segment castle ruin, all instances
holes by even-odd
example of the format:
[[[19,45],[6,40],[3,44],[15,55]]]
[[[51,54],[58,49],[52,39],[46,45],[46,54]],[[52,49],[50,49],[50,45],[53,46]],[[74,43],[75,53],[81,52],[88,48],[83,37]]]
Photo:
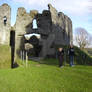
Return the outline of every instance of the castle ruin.
[[[25,8],[22,7],[17,10],[16,22],[14,26],[15,34],[15,49],[16,55],[20,56],[20,54],[22,50],[27,50],[25,49],[26,44],[28,44],[30,45],[29,48],[30,53],[34,53],[34,56],[39,57],[46,57],[48,55],[54,55],[56,51],[56,47],[59,46],[69,45],[72,44],[73,41],[71,40],[73,39],[72,32],[72,22],[70,18],[63,13],[62,12],[58,12],[51,4],[48,4],[48,10],[44,10],[42,11],[44,12],[40,13],[36,10],[31,10],[30,13],[27,13],[25,9]],[[3,44],[9,44],[11,25],[10,26],[11,14],[11,8],[6,4],[2,4],[4,5],[0,6],[0,43]],[[33,22],[35,18],[37,24],[37,28],[33,28]],[[5,26],[3,18],[6,17],[7,19],[6,25]],[[25,35],[32,34],[33,34],[35,35],[30,36],[30,38],[25,37]],[[41,36],[38,39],[37,36],[34,34],[37,34]],[[29,54],[29,55],[30,56],[32,54]]]

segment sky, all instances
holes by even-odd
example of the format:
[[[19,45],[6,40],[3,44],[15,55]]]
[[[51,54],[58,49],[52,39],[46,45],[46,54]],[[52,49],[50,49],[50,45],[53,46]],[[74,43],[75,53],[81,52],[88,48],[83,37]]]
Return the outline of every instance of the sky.
[[[15,24],[16,20],[17,9],[20,7],[24,7],[28,13],[31,10],[37,10],[41,13],[45,8],[47,11],[48,7],[48,3],[52,4],[52,6],[56,8],[59,11],[57,12],[62,12],[71,18],[73,25],[73,32],[76,28],[81,27],[85,29],[92,35],[92,0],[0,0],[0,5],[3,5],[1,4],[6,3],[10,5],[11,7],[11,25],[13,26]]]

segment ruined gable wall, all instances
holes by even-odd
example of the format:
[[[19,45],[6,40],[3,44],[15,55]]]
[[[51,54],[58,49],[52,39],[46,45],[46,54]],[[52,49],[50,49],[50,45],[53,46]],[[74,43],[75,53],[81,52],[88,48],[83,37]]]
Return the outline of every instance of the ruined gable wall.
[[[16,21],[15,28],[16,32],[15,39],[15,45],[16,51],[21,50],[19,49],[24,49],[24,40],[23,35],[27,33],[29,31],[31,31],[32,27],[32,23],[35,16],[38,12],[36,11],[32,11],[29,13],[26,12],[25,8],[21,8],[23,7],[19,8],[18,8]]]
[[[69,45],[72,39],[72,37],[70,37],[72,34],[72,23],[69,17],[63,14],[62,12],[58,13],[56,9],[50,4],[48,5],[49,9],[50,13],[51,13],[52,23],[52,32],[55,33],[55,39],[56,37],[55,42],[55,44],[68,45]]]
[[[32,22],[34,18],[36,18],[38,27],[38,30],[37,30],[39,33],[48,35],[51,34],[55,34],[55,44],[68,45],[69,45],[72,39],[72,23],[69,17],[65,15],[61,12],[58,13],[56,9],[51,5],[49,3],[48,8],[49,6],[49,10],[45,10],[41,13],[43,14],[40,14],[36,12],[35,11],[35,15],[33,10],[33,13],[31,10],[31,13],[26,13],[26,10],[23,8],[19,8],[18,11],[16,23],[15,28],[16,26],[16,40],[18,40],[18,37],[20,39],[19,35],[25,34],[25,33],[33,31],[32,28]],[[20,40],[19,43],[17,41],[17,45],[20,44]]]
[[[25,47],[23,47],[24,42],[23,37],[24,34],[34,32],[32,31],[36,32],[32,29],[32,24],[34,17],[37,21],[38,29],[36,31],[41,34],[48,35],[46,36],[48,37],[43,40],[45,42],[42,42],[46,44],[43,46],[43,43],[42,46],[45,47],[42,49],[44,49],[42,54],[45,53],[45,55],[46,55],[48,51],[50,55],[50,49],[52,48],[50,48],[52,45],[54,41],[55,45],[69,45],[72,40],[72,23],[69,17],[65,15],[61,12],[58,13],[56,9],[52,6],[49,3],[49,10],[45,10],[41,13],[43,14],[41,14],[36,11],[32,11],[29,13],[26,12],[25,8],[19,8],[17,14],[17,18],[15,27],[16,33],[16,41],[14,42],[16,42],[15,46],[16,44],[15,48],[16,46],[16,51]],[[47,51],[44,48],[45,48],[47,48],[48,46],[48,50]],[[54,46],[53,48],[52,46],[53,50],[51,51],[54,51]]]
[[[2,4],[4,5],[0,6],[0,44],[5,44],[9,45],[10,34],[11,24],[11,9],[9,5],[7,4]],[[7,18],[6,26],[5,27],[3,17],[6,16]]]

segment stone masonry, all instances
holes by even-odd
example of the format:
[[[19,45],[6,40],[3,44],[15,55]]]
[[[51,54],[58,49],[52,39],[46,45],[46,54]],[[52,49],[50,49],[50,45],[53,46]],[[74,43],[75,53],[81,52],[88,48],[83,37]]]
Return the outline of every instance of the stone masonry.
[[[70,18],[62,13],[63,12],[59,12],[50,4],[48,4],[48,10],[44,10],[42,13],[42,14],[35,10],[31,11],[30,11],[29,15],[24,8],[19,8],[18,11],[16,23],[16,48],[19,52],[20,47],[22,50],[24,46],[24,40],[23,35],[25,34],[29,34],[36,33],[41,35],[41,39],[39,40],[39,44],[38,44],[41,48],[40,53],[39,51],[39,56],[41,57],[45,57],[47,55],[55,54],[55,47],[58,46],[67,45],[72,44],[72,22]],[[37,29],[33,29],[32,26],[33,26],[32,24],[34,19],[36,19],[37,23],[37,27],[38,27]]]
[[[7,4],[2,4],[4,5],[0,6],[0,44],[5,44],[9,45],[10,36],[11,24],[11,9],[9,5]],[[6,25],[4,25],[4,16],[7,18]]]
[[[48,10],[44,10],[42,11],[44,12],[40,13],[36,10],[31,10],[30,13],[27,13],[25,9],[25,8],[22,7],[18,8],[17,13],[16,22],[14,26],[15,34],[15,49],[16,55],[20,56],[20,52],[24,50],[25,50],[25,44],[31,44],[29,45],[35,48],[29,48],[34,50],[31,50],[37,54],[33,56],[44,57],[46,57],[48,55],[54,55],[56,52],[56,47],[61,46],[68,45],[72,44],[73,41],[71,40],[73,39],[72,32],[72,22],[70,18],[63,13],[62,12],[58,12],[51,4],[48,4]],[[0,14],[0,35],[3,35],[1,36],[0,37],[0,43],[8,43],[10,31],[11,26],[10,25],[10,16],[11,11],[10,7],[6,4],[5,4],[1,6],[0,7],[0,12],[3,12],[1,13]],[[30,37],[30,39],[29,40],[24,37],[25,34],[33,34],[33,33],[41,35],[41,38],[37,40],[36,37],[37,36]],[[35,29],[33,29],[33,20],[35,19],[37,23],[37,28]],[[7,22],[6,27],[3,22],[3,17],[6,16],[7,18]],[[6,34],[7,36],[7,37],[5,36]],[[30,50],[29,50],[30,52],[32,51]],[[6,40],[7,38],[8,40]]]

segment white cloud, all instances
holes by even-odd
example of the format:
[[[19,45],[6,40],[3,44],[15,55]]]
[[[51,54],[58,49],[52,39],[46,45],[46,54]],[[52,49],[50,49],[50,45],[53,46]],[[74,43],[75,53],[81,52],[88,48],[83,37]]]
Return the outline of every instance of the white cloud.
[[[56,1],[57,4],[56,5],[59,10],[61,9],[66,12],[74,15],[83,15],[87,13],[88,12],[88,8],[89,2],[88,0],[63,0],[65,1],[62,0],[61,3],[57,2]],[[61,0],[59,0],[59,1],[60,1]]]
[[[90,6],[91,5],[89,1],[90,0],[13,0],[14,2],[21,3],[28,7],[32,8],[32,6],[36,6],[34,7],[39,6],[41,8],[46,7],[48,3],[50,3],[55,7],[59,10],[57,11],[63,11],[67,13],[69,13],[75,15],[83,15],[87,13],[88,13],[88,6]]]
[[[89,11],[89,13],[92,13],[92,0],[90,0],[89,3],[88,7]]]
[[[12,0],[17,3],[22,3],[29,6],[32,5],[36,6],[37,5],[41,5],[42,7],[45,3],[46,2],[51,1],[49,0]]]

